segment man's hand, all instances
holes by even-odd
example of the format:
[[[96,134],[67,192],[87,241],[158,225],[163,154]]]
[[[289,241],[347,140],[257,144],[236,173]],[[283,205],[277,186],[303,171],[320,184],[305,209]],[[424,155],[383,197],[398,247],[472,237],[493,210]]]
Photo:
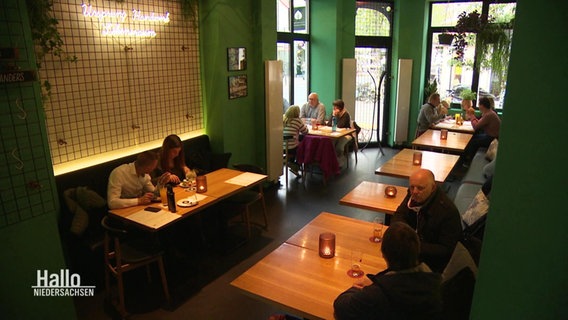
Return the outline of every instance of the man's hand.
[[[139,205],[143,205],[151,203],[152,200],[154,196],[154,194],[150,192],[146,193],[138,198],[138,203]]]
[[[353,287],[360,289],[361,289],[372,284],[372,281],[367,277],[365,276],[360,279],[355,280],[353,283]]]

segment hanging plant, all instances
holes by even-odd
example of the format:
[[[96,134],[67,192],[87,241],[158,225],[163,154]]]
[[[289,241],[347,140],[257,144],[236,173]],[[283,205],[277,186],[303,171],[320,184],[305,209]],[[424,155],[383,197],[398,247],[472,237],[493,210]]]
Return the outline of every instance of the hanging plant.
[[[451,45],[454,39],[454,35],[450,33],[442,33],[438,35],[439,44],[442,45]]]
[[[58,20],[54,18],[52,12],[53,2],[50,0],[26,0],[26,5],[28,13],[28,17],[30,24],[32,39],[35,45],[36,63],[39,70],[41,68],[41,64],[45,55],[50,54],[60,57],[66,61],[73,62],[77,61],[76,55],[68,55],[63,49],[63,41],[57,28]],[[48,80],[44,80],[41,84],[44,92],[43,97],[45,99],[50,96],[52,86]]]
[[[191,22],[193,27],[197,27],[198,5],[199,1],[197,0],[179,0],[180,2],[182,15],[185,21],[187,21]]]
[[[510,30],[512,30],[512,22],[506,23],[496,23],[494,18],[483,15],[476,11],[468,13],[462,12],[458,17],[458,21],[455,27],[457,33],[454,38],[453,47],[455,55],[453,59],[463,62],[465,50],[472,39],[471,33],[476,35],[476,61],[474,68],[479,71],[480,66],[491,68],[496,73],[502,74],[506,71],[508,64],[510,52]]]

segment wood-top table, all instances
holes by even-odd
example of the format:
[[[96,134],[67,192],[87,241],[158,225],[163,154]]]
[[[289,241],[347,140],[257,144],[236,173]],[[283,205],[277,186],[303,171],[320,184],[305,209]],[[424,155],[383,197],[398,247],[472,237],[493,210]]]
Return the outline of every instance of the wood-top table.
[[[443,140],[440,138],[441,134],[440,130],[429,129],[417,138],[412,142],[412,146],[418,148],[426,148],[439,149],[443,151],[448,151],[462,153],[471,139],[473,135],[468,133],[452,132],[448,132],[447,139]]]
[[[428,151],[419,151],[411,149],[403,149],[380,167],[376,169],[375,174],[391,176],[395,177],[408,178],[412,173],[421,168],[428,169],[434,173],[435,179],[438,182],[444,182],[447,177],[459,159],[459,156],[456,155],[440,153]],[[413,156],[414,152],[422,152],[422,162],[421,166],[413,165]]]
[[[318,130],[312,130],[312,126],[308,126],[309,131],[308,134],[311,135],[324,136],[332,138],[337,138],[352,134],[357,130],[353,128],[339,128],[334,132],[332,132],[332,128],[327,126],[320,126],[319,125]]]
[[[137,225],[150,230],[155,231],[160,229],[168,225],[181,218],[189,216],[241,191],[254,186],[265,180],[268,176],[264,175],[223,168],[207,174],[207,192],[195,194],[199,204],[189,207],[182,207],[176,204],[176,213],[170,212],[159,203],[153,203],[146,205],[140,205],[131,207],[109,210],[110,215],[129,222],[133,222]],[[183,188],[178,186],[174,188],[176,203],[183,199],[190,198],[190,194]],[[151,212],[143,210],[148,207],[152,207],[162,209],[158,212]]]
[[[373,243],[368,239],[372,234],[372,223],[323,212],[275,250],[230,283],[253,297],[275,305],[293,314],[310,319],[333,319],[333,302],[338,295],[352,286],[354,279],[349,277],[347,273],[351,264],[350,254],[351,250],[359,250],[363,253],[361,267],[364,272],[374,274],[386,269],[386,263],[382,257],[380,250],[381,243]],[[319,257],[318,250],[319,234],[323,232],[332,232],[336,234],[336,254],[334,258],[326,259]]]
[[[397,193],[395,197],[385,197],[384,189],[389,185],[375,182],[363,181],[356,187],[342,198],[340,199],[339,203],[343,205],[390,214],[394,214],[396,210],[405,197],[407,193],[408,188],[399,186],[393,186],[397,189]]]
[[[434,127],[434,129],[446,129],[449,131],[458,132],[469,133],[473,134],[475,130],[471,124],[471,121],[464,121],[462,125],[459,125],[459,126],[455,124],[455,119],[447,119],[437,123]]]

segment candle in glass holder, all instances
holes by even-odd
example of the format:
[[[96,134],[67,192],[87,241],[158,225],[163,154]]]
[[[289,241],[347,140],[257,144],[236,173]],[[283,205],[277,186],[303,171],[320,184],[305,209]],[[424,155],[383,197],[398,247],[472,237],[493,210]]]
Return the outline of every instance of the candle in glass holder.
[[[386,189],[384,190],[385,194],[386,197],[391,198],[395,197],[397,193],[397,190],[395,186],[392,186],[390,185],[384,188]]]
[[[422,161],[422,152],[414,152],[413,157],[413,165],[421,165]]]
[[[203,193],[207,191],[207,181],[206,176],[197,176],[196,181],[196,191],[199,193]]]
[[[441,129],[440,138],[442,140],[447,140],[448,132],[448,130],[446,129]]]
[[[327,232],[325,233],[320,234],[319,239],[319,253],[320,257],[325,258],[333,258],[335,254],[335,234]]]

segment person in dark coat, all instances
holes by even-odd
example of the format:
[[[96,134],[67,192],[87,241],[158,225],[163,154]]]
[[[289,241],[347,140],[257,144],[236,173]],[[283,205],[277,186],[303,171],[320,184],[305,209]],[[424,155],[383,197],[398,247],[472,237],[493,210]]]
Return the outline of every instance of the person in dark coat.
[[[426,264],[419,262],[420,242],[415,231],[406,224],[401,222],[394,222],[386,231],[384,235],[381,250],[389,268],[375,275],[368,275],[363,282],[358,283],[338,296],[334,302],[334,310],[335,318],[339,320],[358,319],[439,319],[442,309],[441,291],[441,275],[432,272]]]
[[[435,272],[442,272],[449,260],[457,242],[461,237],[462,231],[460,214],[454,203],[436,183],[433,173],[426,169],[420,169],[410,175],[408,193],[394,214],[392,221],[403,221],[416,231],[421,242],[420,261],[424,262]]]

